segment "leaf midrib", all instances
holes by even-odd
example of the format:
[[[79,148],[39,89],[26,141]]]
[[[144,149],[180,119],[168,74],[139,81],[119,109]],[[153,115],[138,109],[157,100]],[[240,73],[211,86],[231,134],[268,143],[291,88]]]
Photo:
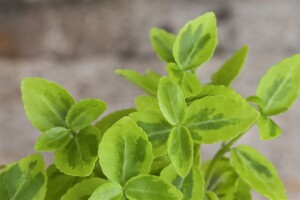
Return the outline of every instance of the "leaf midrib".
[[[264,109],[265,111],[268,110],[269,107],[273,101],[273,100],[275,97],[286,83],[289,79],[291,77],[291,73],[290,73],[286,76],[284,76],[284,79],[282,83],[271,96],[265,104]]]

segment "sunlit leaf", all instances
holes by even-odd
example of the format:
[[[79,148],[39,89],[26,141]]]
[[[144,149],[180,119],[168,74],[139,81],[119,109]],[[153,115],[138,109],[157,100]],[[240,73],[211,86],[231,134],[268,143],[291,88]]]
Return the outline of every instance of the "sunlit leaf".
[[[129,180],[126,185],[125,187],[125,191],[126,197],[130,200],[142,200],[140,199],[147,200],[178,200],[182,199],[182,195],[180,191],[174,186],[164,181],[160,178],[155,176],[145,175],[140,175]]]
[[[170,158],[172,164],[177,173],[182,177],[186,177],[188,174],[190,170],[193,163],[193,141],[189,131],[186,127],[174,127],[171,132],[168,141],[168,154]]]
[[[213,53],[216,47],[217,43],[217,36],[216,19],[214,13],[210,12],[198,17],[195,19],[190,21],[186,24],[184,26],[179,32],[176,38],[173,49],[173,55],[177,64],[183,69],[186,70],[194,69],[209,60]]]
[[[225,141],[235,137],[240,134],[248,130],[252,124],[254,124],[259,116],[259,112],[257,111],[245,101],[238,101],[235,99],[226,98],[222,96],[209,96],[196,101],[195,101],[188,107],[186,116],[184,122],[190,131],[194,142],[212,143],[220,141]]]
[[[239,146],[231,149],[232,164],[236,171],[239,175],[243,181],[253,188],[253,189],[271,200],[286,200],[287,198],[283,184],[273,164],[269,161],[260,153],[255,149],[251,147],[247,146]]]
[[[108,129],[101,142],[99,148],[99,152],[100,166],[102,167],[103,173],[107,176],[109,180],[119,183],[123,185],[131,178],[140,174],[147,174],[150,170],[153,159],[151,143],[148,141],[146,133],[142,129],[137,126],[135,122],[131,120],[127,117],[124,117],[113,125],[112,127]]]
[[[48,151],[52,151],[60,148],[67,144],[71,139],[71,133],[66,128],[62,127],[54,127],[56,128],[52,128],[46,131],[39,136],[35,144],[35,147],[34,147],[36,151],[43,151],[47,152]]]
[[[104,184],[97,189],[92,195],[89,199],[90,200],[121,200],[123,196],[123,191],[122,186],[117,183],[111,182]]]
[[[74,103],[74,99],[64,88],[57,84],[49,81],[45,79],[37,78],[25,78],[22,82],[21,88],[22,92],[22,98],[24,106],[25,111],[28,118],[31,121],[32,125],[41,131],[46,131],[54,127],[67,127],[65,120],[68,112],[71,107]]]
[[[185,99],[181,90],[179,86],[173,82],[170,78],[166,77],[164,77],[160,79],[159,83],[158,94],[157,95],[160,108],[160,109],[164,116],[171,124],[176,125],[180,124],[184,118],[186,107]]]
[[[66,121],[70,128],[74,130],[80,130],[90,125],[94,121],[105,111],[107,106],[105,102],[101,100],[97,99],[83,99],[73,105],[67,115]]]
[[[129,116],[132,120],[136,122],[138,126],[142,128],[148,136],[148,138],[152,145],[153,149],[153,153],[155,157],[159,156],[166,153],[167,149],[167,141],[170,133],[172,129],[172,127],[165,119],[161,114],[156,112],[147,111],[145,112],[138,112],[130,114]]]
[[[257,90],[256,94],[262,99],[264,103],[263,112],[267,115],[274,115],[279,114],[287,110],[291,106],[293,105],[299,94],[300,88],[300,55],[296,55],[289,58],[283,60],[268,70],[268,72],[264,75],[259,84]]]

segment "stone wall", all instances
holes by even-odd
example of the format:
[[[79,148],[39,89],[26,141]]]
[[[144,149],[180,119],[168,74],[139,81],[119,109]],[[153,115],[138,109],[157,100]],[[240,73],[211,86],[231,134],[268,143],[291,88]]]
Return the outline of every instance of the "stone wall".
[[[133,106],[134,96],[142,93],[112,72],[118,68],[134,68],[141,72],[149,68],[153,69],[158,72],[165,73],[164,66],[155,56],[151,49],[148,38],[148,31],[153,26],[165,28],[176,33],[181,26],[189,20],[209,10],[216,12],[218,18],[219,36],[219,45],[213,59],[199,70],[199,75],[203,83],[209,81],[209,75],[215,70],[238,48],[245,44],[250,45],[250,53],[244,70],[233,87],[245,96],[254,94],[259,79],[268,68],[282,59],[289,56],[300,52],[300,19],[299,15],[300,1],[296,0],[256,0],[248,1],[230,0],[226,1],[222,0],[209,1],[201,0],[154,0],[150,1],[144,0],[77,1],[72,3],[69,1],[25,0],[23,1],[0,1],[0,133],[0,163],[8,163],[33,152],[33,144],[39,133],[32,128],[24,113],[20,98],[20,82],[24,77],[33,76],[44,77],[62,84],[73,93],[76,98],[91,97],[101,98],[109,102],[109,111],[115,110],[119,108]],[[242,142],[255,146],[274,162],[285,182],[290,199],[300,199],[300,176],[298,172],[300,168],[300,158],[297,152],[300,139],[298,122],[300,118],[300,101],[289,112],[275,119],[282,127],[284,133],[280,138],[274,141],[263,142],[259,141],[256,127],[244,137]],[[210,156],[214,153],[215,149],[204,146],[204,157]]]

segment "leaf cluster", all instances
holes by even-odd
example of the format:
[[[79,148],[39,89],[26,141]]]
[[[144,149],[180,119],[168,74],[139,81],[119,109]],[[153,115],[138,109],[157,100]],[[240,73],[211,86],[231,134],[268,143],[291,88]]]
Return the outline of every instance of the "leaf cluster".
[[[236,51],[211,77],[211,83],[202,84],[195,73],[197,69],[211,58],[217,45],[217,34],[216,19],[214,13],[209,12],[190,21],[182,27],[176,36],[158,28],[151,29],[150,38],[152,46],[158,57],[165,62],[167,75],[163,76],[152,71],[141,74],[133,70],[123,69],[115,70],[118,74],[144,91],[144,95],[135,98],[136,107],[113,112],[96,121],[106,109],[106,103],[99,99],[83,99],[76,102],[71,94],[61,86],[45,79],[37,78],[27,78],[22,81],[22,98],[26,114],[32,125],[42,132],[34,146],[36,152],[54,152],[54,163],[45,170],[45,165],[41,154],[31,155],[7,166],[0,171],[0,195],[3,200],[21,199],[26,200],[74,200],[79,199],[100,200],[119,200],[123,199],[136,200],[251,200],[251,189],[272,200],[283,200],[287,199],[284,187],[274,165],[255,148],[245,145],[234,146],[235,142],[256,124],[259,129],[259,137],[263,140],[274,139],[281,135],[281,129],[271,117],[286,111],[298,97],[300,89],[300,55],[295,55],[286,59],[271,67],[261,80],[254,95],[243,97],[230,87],[240,72],[247,57],[248,47],[244,46]],[[201,145],[222,142],[221,146],[212,160],[201,161]]]

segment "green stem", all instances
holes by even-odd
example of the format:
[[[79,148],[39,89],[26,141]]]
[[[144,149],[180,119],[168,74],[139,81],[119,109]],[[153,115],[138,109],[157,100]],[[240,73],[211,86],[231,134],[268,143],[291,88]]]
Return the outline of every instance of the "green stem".
[[[214,156],[208,167],[208,168],[207,172],[205,176],[206,184],[206,189],[208,189],[209,188],[213,173],[215,169],[216,165],[218,162],[223,156],[226,152],[228,152],[231,147],[244,133],[243,133],[231,140],[227,143],[223,143],[222,146]]]

